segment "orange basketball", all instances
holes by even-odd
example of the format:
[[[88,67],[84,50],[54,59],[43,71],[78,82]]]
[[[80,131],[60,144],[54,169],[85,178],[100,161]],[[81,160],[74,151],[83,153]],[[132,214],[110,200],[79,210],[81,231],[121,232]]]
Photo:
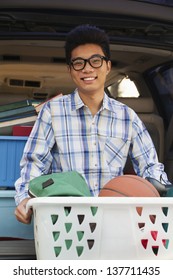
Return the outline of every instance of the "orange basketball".
[[[99,196],[110,197],[110,196],[117,197],[161,197],[156,189],[150,182],[145,179],[135,175],[130,175],[126,174],[128,175],[117,176],[119,177],[114,178],[104,185],[99,194]]]
[[[99,194],[100,197],[160,197],[159,193],[156,189],[150,182],[145,179],[135,175],[130,175],[126,174],[128,175],[117,176],[119,177],[114,178],[104,185]],[[137,207],[136,209],[139,215],[141,215],[142,209],[141,207]],[[154,222],[155,221],[155,217],[153,216],[149,218]],[[140,226],[143,227],[142,223]]]

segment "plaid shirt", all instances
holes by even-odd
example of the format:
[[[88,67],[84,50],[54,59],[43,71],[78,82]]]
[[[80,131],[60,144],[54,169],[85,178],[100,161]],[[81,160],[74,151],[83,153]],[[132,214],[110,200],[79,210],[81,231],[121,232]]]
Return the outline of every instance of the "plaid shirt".
[[[16,192],[16,202],[17,204],[23,199],[28,196],[28,184],[30,180],[37,176],[54,172],[59,172],[75,170],[83,175],[90,189],[91,195],[97,196],[100,190],[110,179],[123,174],[123,170],[129,153],[133,161],[134,168],[138,176],[145,177],[149,176],[159,180],[163,183],[169,183],[164,170],[163,164],[159,163],[156,152],[150,137],[145,127],[134,111],[125,105],[115,100],[110,98],[105,93],[102,107],[94,117],[88,108],[81,100],[77,91],[69,95],[54,98],[46,103],[40,113],[25,147],[23,156],[21,162],[21,177],[15,182]]]

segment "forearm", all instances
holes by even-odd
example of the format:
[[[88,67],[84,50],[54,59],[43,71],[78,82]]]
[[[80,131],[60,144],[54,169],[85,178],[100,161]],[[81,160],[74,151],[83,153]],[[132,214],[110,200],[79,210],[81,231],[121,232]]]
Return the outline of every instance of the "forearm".
[[[52,160],[51,149],[54,144],[54,139],[52,130],[50,125],[44,121],[50,122],[48,113],[45,113],[45,117],[42,112],[42,115],[38,119],[35,124],[31,134],[26,144],[23,155],[21,160],[20,165],[21,170],[20,177],[15,183],[16,192],[15,199],[17,205],[24,199],[28,197],[28,188],[30,180],[41,175],[49,173]],[[47,128],[48,125],[49,125],[49,132]]]
[[[133,131],[132,143],[131,147],[130,154],[133,160],[134,165],[134,169],[137,174],[138,175],[145,178],[148,177],[154,178],[164,185],[171,184],[168,179],[167,175],[164,170],[164,165],[158,161],[158,158],[155,147],[149,134],[145,127],[144,127],[140,121],[136,121],[135,124]]]

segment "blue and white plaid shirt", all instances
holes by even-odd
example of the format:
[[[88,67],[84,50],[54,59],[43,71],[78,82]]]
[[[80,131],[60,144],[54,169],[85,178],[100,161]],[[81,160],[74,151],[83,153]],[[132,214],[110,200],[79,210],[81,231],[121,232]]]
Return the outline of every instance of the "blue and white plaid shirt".
[[[16,202],[17,204],[23,199],[28,196],[28,182],[35,177],[53,172],[58,172],[75,170],[83,175],[93,196],[97,196],[100,190],[110,179],[123,174],[123,170],[129,153],[133,160],[134,168],[137,174],[142,177],[152,177],[157,179],[164,183],[169,183],[165,173],[163,164],[159,163],[156,152],[150,137],[145,127],[134,111],[125,105],[115,100],[110,98],[105,93],[102,107],[94,117],[89,110],[84,104],[79,96],[77,89],[74,93],[65,96],[54,98],[46,103],[40,113],[25,147],[23,157],[21,161],[21,177],[15,182],[16,192]]]

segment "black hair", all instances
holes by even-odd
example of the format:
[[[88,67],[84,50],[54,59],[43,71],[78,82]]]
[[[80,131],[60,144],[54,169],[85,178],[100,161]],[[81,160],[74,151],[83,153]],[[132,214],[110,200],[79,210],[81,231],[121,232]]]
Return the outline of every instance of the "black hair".
[[[100,46],[105,56],[110,60],[110,54],[109,39],[105,31],[95,26],[94,26],[88,24],[84,25],[81,25],[76,27],[67,34],[65,48],[66,60],[67,64],[69,64],[71,59],[71,54],[73,50],[74,49],[79,46],[91,43],[91,44],[95,44]]]

